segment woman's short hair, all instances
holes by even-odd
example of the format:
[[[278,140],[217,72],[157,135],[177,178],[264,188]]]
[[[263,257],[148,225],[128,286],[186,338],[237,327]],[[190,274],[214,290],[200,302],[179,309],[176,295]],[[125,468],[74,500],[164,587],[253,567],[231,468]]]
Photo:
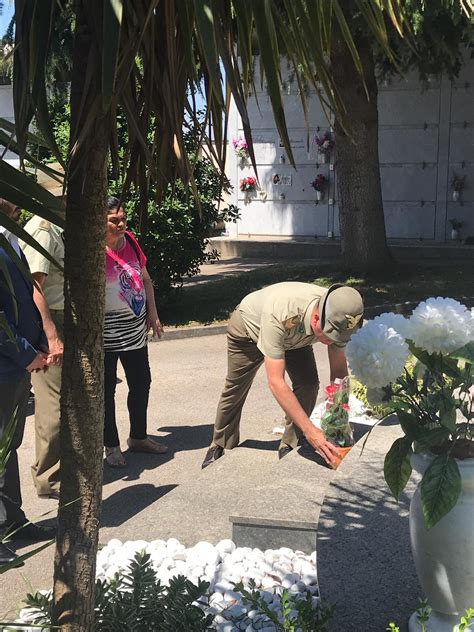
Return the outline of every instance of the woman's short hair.
[[[114,196],[110,196],[107,200],[107,211],[109,212],[118,209],[123,206],[122,202],[119,198]]]

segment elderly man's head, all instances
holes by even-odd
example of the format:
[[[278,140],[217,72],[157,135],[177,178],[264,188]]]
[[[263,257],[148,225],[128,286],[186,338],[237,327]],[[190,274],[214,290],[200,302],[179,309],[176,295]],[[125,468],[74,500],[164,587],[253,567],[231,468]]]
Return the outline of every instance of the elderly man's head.
[[[4,213],[10,218],[16,222],[19,220],[21,213],[21,208],[6,200],[0,197],[0,210]]]

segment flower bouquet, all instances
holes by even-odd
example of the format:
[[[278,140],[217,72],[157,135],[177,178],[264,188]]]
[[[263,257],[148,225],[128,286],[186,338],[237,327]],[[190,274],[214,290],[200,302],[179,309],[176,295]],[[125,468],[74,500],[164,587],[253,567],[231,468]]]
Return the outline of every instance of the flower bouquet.
[[[243,138],[239,137],[232,140],[232,144],[236,155],[242,160],[247,160],[249,156],[248,149],[248,142]]]
[[[256,185],[257,181],[255,177],[251,176],[248,176],[241,179],[240,179],[239,183],[239,187],[240,191],[247,193],[252,192],[256,190]]]
[[[326,411],[321,420],[321,428],[329,441],[339,448],[342,460],[349,450],[354,444],[353,432],[349,422],[349,377],[342,380],[337,380],[326,388],[326,392],[328,396],[326,402]]]
[[[327,185],[327,178],[322,173],[318,173],[315,178],[311,183],[311,185],[316,192],[317,200],[321,200],[325,189]]]
[[[395,441],[386,456],[384,466],[385,479],[395,498],[399,499],[412,473],[413,456],[426,455],[428,465],[424,471],[420,485],[421,506],[426,526],[429,530],[452,510],[460,496],[462,487],[460,469],[461,461],[474,456],[474,393],[473,389],[474,339],[474,314],[457,300],[437,297],[418,304],[409,320],[400,315],[388,313],[371,320],[353,336],[348,344],[346,353],[352,373],[367,386],[369,398],[378,389],[387,407],[397,414],[404,436]]]
[[[323,135],[316,135],[315,142],[317,146],[317,150],[321,157],[323,162],[327,162],[329,156],[334,147],[334,141],[327,130]]]

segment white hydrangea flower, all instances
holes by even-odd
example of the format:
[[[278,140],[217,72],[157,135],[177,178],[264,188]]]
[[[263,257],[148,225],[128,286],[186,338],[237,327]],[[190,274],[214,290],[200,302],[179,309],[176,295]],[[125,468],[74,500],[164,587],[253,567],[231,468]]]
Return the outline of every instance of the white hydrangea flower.
[[[409,338],[408,331],[409,333],[409,320],[400,314],[396,314],[391,312],[387,312],[373,318],[373,322],[375,323],[384,325],[389,328],[393,329],[404,338]]]
[[[448,354],[462,347],[474,339],[474,331],[472,311],[454,299],[438,297],[428,299],[417,306],[409,320],[409,332],[407,337],[414,341],[416,346],[430,353]]]
[[[403,337],[392,328],[374,321],[370,321],[351,337],[346,349],[346,355],[352,372],[358,380],[370,388],[382,387],[396,380],[402,373],[409,355],[408,346]]]

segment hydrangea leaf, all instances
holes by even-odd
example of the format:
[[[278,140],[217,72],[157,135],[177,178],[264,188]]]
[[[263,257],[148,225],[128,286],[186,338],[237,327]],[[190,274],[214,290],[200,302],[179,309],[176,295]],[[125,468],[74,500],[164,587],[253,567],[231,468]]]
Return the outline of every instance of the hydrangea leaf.
[[[422,509],[426,525],[428,529],[432,528],[442,518],[449,513],[456,504],[461,492],[461,477],[456,460],[445,453],[435,458],[429,466],[424,474],[421,484],[421,497]]]
[[[416,357],[419,362],[429,369],[433,369],[433,361],[434,359],[432,355],[416,346],[411,340],[407,340],[410,352]]]
[[[422,430],[420,427],[419,421],[414,415],[407,412],[403,410],[399,409],[397,413],[398,418],[402,429],[407,437],[411,439],[411,441],[415,440],[420,434]]]
[[[456,409],[453,401],[448,402],[442,401],[440,412],[440,424],[446,428],[452,433],[455,434],[456,432]]]
[[[411,475],[412,469],[410,462],[410,457],[412,453],[411,440],[407,437],[403,437],[396,440],[392,445],[385,458],[384,465],[384,477],[394,497],[398,501],[402,492],[406,485]]]
[[[474,340],[451,354],[452,358],[464,360],[470,364],[474,364]]]
[[[421,435],[417,437],[415,447],[415,452],[420,453],[429,451],[434,446],[439,446],[449,439],[450,431],[444,427],[434,427],[436,428],[426,429]]]

